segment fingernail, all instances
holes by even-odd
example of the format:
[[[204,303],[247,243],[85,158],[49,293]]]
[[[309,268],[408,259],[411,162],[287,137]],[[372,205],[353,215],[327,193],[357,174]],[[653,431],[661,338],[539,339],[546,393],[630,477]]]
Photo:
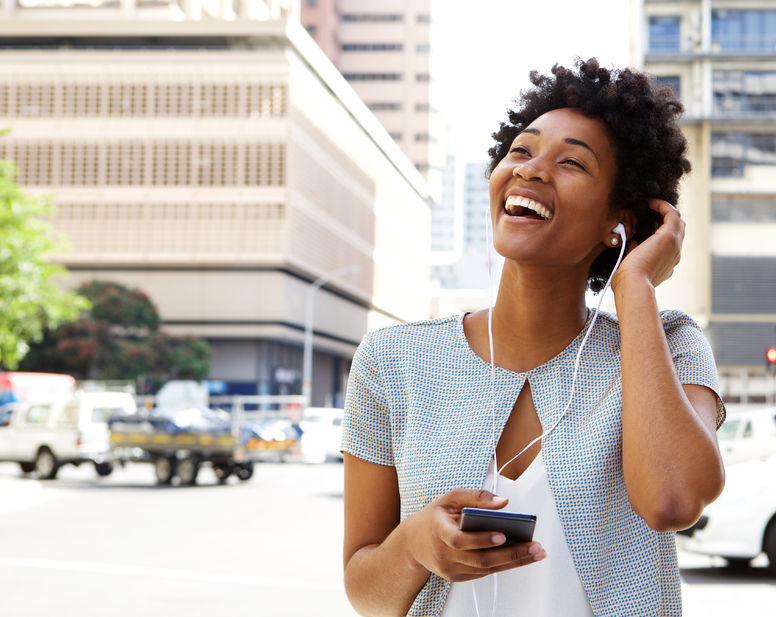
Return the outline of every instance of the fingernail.
[[[538,561],[542,560],[546,558],[546,554],[543,550],[539,553],[534,555],[534,561]]]
[[[530,546],[529,547],[528,552],[531,554],[537,554],[541,552],[543,552],[543,548],[539,543],[535,543]]]
[[[506,539],[505,535],[500,533],[496,533],[491,535],[491,541],[495,544],[499,545],[505,543]]]
[[[495,494],[492,498],[492,501],[496,503],[505,503],[507,500],[507,498],[501,496],[497,496]]]

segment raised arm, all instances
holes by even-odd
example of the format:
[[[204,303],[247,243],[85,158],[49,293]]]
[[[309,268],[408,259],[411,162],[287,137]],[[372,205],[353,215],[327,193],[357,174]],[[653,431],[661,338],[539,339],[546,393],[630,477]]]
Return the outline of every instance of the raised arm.
[[[670,276],[678,261],[684,234],[684,224],[675,208],[663,200],[653,200],[651,205],[663,218],[663,224],[653,236],[629,251],[613,281],[613,288],[621,332],[623,395],[623,471],[631,505],[650,527],[660,531],[677,530],[689,527],[700,517],[704,507],[718,496],[724,486],[724,471],[716,436],[716,395],[705,386],[680,384],[657,307],[655,287]]]

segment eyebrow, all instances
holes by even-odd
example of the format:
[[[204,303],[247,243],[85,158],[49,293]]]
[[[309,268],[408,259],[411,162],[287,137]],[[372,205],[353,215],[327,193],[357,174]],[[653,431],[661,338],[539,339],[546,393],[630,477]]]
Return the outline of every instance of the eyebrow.
[[[571,145],[575,145],[583,147],[590,151],[595,157],[598,162],[600,163],[599,159],[596,153],[589,144],[583,141],[572,137],[568,137],[564,139],[564,142]],[[530,127],[525,129],[520,133],[528,133],[533,134],[538,136],[541,135],[541,131],[535,128],[530,128]]]

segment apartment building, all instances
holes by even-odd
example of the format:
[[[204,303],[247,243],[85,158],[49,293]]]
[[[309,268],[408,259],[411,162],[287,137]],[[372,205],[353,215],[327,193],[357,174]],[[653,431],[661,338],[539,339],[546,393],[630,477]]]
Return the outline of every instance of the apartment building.
[[[433,17],[433,5],[436,0],[381,0],[367,3],[359,0],[301,0],[301,22],[321,48],[345,77],[428,182],[434,201],[441,200],[442,175],[445,164],[443,137],[444,132],[439,87],[435,77],[438,59],[434,52],[436,23]]]
[[[56,210],[51,223],[71,242],[71,251],[59,257],[72,273],[70,284],[93,279],[113,280],[147,291],[158,308],[168,332],[206,337],[215,351],[211,379],[225,382],[228,393],[300,393],[306,306],[314,298],[312,404],[340,404],[350,359],[363,333],[374,327],[428,316],[428,214],[426,182],[299,23],[295,2],[248,0],[214,5],[203,0],[88,0],[4,0],[0,12],[0,127],[11,127],[10,135],[0,138],[0,158],[16,161],[19,182],[33,192],[52,194]],[[309,295],[312,282],[321,289]]]
[[[776,152],[776,0],[687,0],[679,1],[641,0],[632,3],[635,30],[633,60],[677,91],[687,110],[682,125],[690,144],[690,155],[694,170],[683,186],[680,204],[688,224],[683,260],[674,278],[661,289],[661,300],[690,312],[707,330],[722,374],[738,374],[743,381],[763,375],[765,348],[776,343]]]

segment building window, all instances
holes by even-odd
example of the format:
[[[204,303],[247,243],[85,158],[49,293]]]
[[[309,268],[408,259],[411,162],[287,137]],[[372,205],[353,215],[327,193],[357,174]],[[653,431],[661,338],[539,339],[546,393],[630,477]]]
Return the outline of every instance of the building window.
[[[346,80],[351,81],[392,81],[401,80],[402,76],[400,73],[345,73],[344,76]]]
[[[747,195],[713,195],[711,204],[712,220],[714,222],[772,223],[776,222],[776,195],[759,196]]]
[[[681,99],[681,90],[680,83],[681,85],[680,77],[675,75],[665,76],[657,76],[655,79],[658,85],[662,86],[666,86],[670,88],[673,92],[677,99]]]
[[[314,7],[318,6],[318,0],[305,0],[305,5],[309,7]]]
[[[776,111],[776,71],[714,71],[712,77],[712,84],[714,108],[715,113],[723,115],[748,115],[771,114]]]
[[[403,14],[380,14],[376,13],[362,14],[347,13],[342,15],[342,21],[347,22],[403,22]]]
[[[419,53],[430,53],[431,49],[431,45],[427,43],[418,43],[416,46],[416,52]]]
[[[649,16],[649,51],[653,53],[671,53],[680,51],[680,16]]]
[[[431,18],[429,14],[418,14],[416,20],[417,23],[422,24],[430,24],[431,22]]]
[[[776,173],[776,133],[712,133],[712,177],[744,177],[748,167],[761,167],[770,166]]]
[[[404,47],[403,44],[397,43],[346,43],[341,46],[342,51],[403,51]]]
[[[773,53],[776,48],[776,10],[733,10],[713,9],[712,14],[712,46],[715,51],[736,52],[766,52]]]
[[[431,80],[430,74],[426,73],[417,73],[415,77],[416,82],[430,82]]]
[[[776,257],[721,256],[712,255],[711,267],[712,279],[712,312],[724,314],[772,314],[776,305]]]
[[[395,141],[401,141],[403,138],[403,133],[399,132],[389,132],[389,136]]]
[[[414,141],[418,142],[437,143],[437,138],[431,134],[425,133],[416,133],[414,136]]]
[[[307,25],[309,26],[305,26],[305,28],[309,35],[314,39],[317,35],[317,26],[315,25]]]
[[[401,102],[371,102],[366,104],[371,111],[401,111],[403,107]]]

